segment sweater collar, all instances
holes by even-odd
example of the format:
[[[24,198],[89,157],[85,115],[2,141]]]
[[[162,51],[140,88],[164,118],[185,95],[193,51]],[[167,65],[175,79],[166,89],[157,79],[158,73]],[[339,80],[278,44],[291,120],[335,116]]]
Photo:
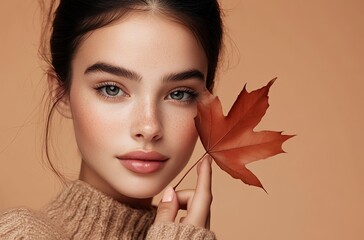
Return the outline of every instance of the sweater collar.
[[[148,230],[153,222],[156,212],[155,208],[143,209],[137,209],[121,203],[106,195],[84,182],[79,180],[73,182],[64,189],[53,202],[52,202],[44,209],[45,213],[49,216],[53,223],[66,230],[67,234],[72,238],[77,239],[144,239]]]

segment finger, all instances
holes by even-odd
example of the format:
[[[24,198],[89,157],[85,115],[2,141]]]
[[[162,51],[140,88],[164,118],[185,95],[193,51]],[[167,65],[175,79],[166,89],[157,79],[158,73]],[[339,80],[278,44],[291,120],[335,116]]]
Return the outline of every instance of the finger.
[[[181,217],[179,222],[182,223],[185,221],[185,217]]]
[[[197,192],[199,190],[203,191],[206,190],[210,193],[211,191],[212,169],[211,167],[212,159],[210,155],[206,155],[208,156],[205,156],[202,162],[201,161],[197,169],[198,171],[198,176],[196,188]]]
[[[186,190],[182,190],[176,191],[177,198],[179,203],[179,209],[182,210],[187,210],[187,206],[191,206],[192,202],[195,192],[195,190],[189,189],[184,189]],[[206,221],[205,226],[203,226],[207,229],[210,229],[210,224],[211,212],[209,211]],[[186,223],[186,217],[181,217],[179,220],[180,223]]]
[[[191,206],[192,202],[195,192],[195,190],[189,189],[184,189],[186,190],[182,190],[176,191],[177,199],[178,199],[179,209],[184,210],[188,210],[188,206]]]
[[[210,206],[212,201],[211,184],[211,177],[212,173],[211,166],[211,162],[208,158],[210,156],[206,156],[202,161],[198,169],[198,176],[196,189],[192,201],[188,206],[188,211],[187,215],[185,219],[185,223],[189,223],[201,227],[205,227],[207,218],[210,211]]]
[[[211,215],[211,211],[210,211],[207,218],[205,227],[206,229],[210,229],[210,223]]]
[[[212,201],[211,186],[211,178],[212,174],[211,163],[211,158],[208,154],[203,160],[198,168],[198,175],[196,187],[196,192],[195,194],[197,198],[200,198],[205,201],[210,202]]]
[[[156,217],[154,223],[165,222],[174,222],[179,208],[178,200],[175,192],[171,186],[167,187],[160,202],[158,206]]]

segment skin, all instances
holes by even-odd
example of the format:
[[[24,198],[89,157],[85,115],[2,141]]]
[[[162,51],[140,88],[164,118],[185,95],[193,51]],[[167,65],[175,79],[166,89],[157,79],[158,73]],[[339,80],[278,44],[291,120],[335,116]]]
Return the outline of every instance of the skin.
[[[193,151],[197,138],[194,120],[196,113],[196,99],[205,89],[205,77],[207,73],[207,60],[203,49],[191,31],[183,25],[157,13],[132,13],[117,22],[91,32],[83,41],[75,54],[72,64],[72,83],[69,93],[57,108],[64,116],[72,118],[77,143],[82,157],[80,179],[86,182],[110,196],[121,202],[136,206],[150,206],[153,197],[164,189],[186,165]],[[187,209],[187,215],[183,222],[203,227],[208,227],[208,219],[211,200],[211,162],[205,159],[198,168],[199,175],[196,190],[184,190],[175,192],[168,187],[158,208],[156,222],[174,221],[178,209],[183,208]],[[137,174],[125,168],[116,157],[136,150],[147,151],[157,151],[169,158],[161,170],[148,174]],[[51,84],[55,85],[54,75],[50,74]],[[119,69],[126,69],[134,74],[127,74]],[[186,72],[191,73],[187,76],[177,78]]]

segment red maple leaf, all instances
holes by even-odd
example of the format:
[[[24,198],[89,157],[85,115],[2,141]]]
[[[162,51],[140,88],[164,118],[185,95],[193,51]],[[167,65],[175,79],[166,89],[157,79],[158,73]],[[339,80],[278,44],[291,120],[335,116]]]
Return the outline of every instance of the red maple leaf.
[[[283,135],[282,132],[268,131],[262,131],[256,132],[253,130],[265,114],[268,107],[268,93],[271,86],[274,82],[276,78],[269,82],[266,86],[251,92],[247,92],[245,85],[226,117],[223,114],[222,107],[219,99],[206,92],[197,105],[198,113],[195,119],[195,124],[202,143],[206,151],[204,155],[209,154],[214,160],[220,168],[228,173],[234,178],[241,179],[244,183],[260,187],[264,189],[260,181],[245,165],[283,152],[282,143],[294,135]]]

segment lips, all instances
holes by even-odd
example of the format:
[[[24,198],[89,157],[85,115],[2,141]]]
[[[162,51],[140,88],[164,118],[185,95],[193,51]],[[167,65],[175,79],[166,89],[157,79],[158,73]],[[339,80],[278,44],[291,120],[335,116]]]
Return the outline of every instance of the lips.
[[[121,160],[132,159],[137,160],[156,161],[165,161],[169,158],[159,153],[154,151],[148,152],[138,151],[134,151],[136,152],[131,152],[124,155],[118,156],[117,158]]]
[[[120,161],[123,166],[129,170],[135,173],[142,174],[147,174],[156,172],[162,169],[169,158],[159,153],[154,151],[148,152],[138,151],[134,151],[136,152],[131,152],[117,157]]]

